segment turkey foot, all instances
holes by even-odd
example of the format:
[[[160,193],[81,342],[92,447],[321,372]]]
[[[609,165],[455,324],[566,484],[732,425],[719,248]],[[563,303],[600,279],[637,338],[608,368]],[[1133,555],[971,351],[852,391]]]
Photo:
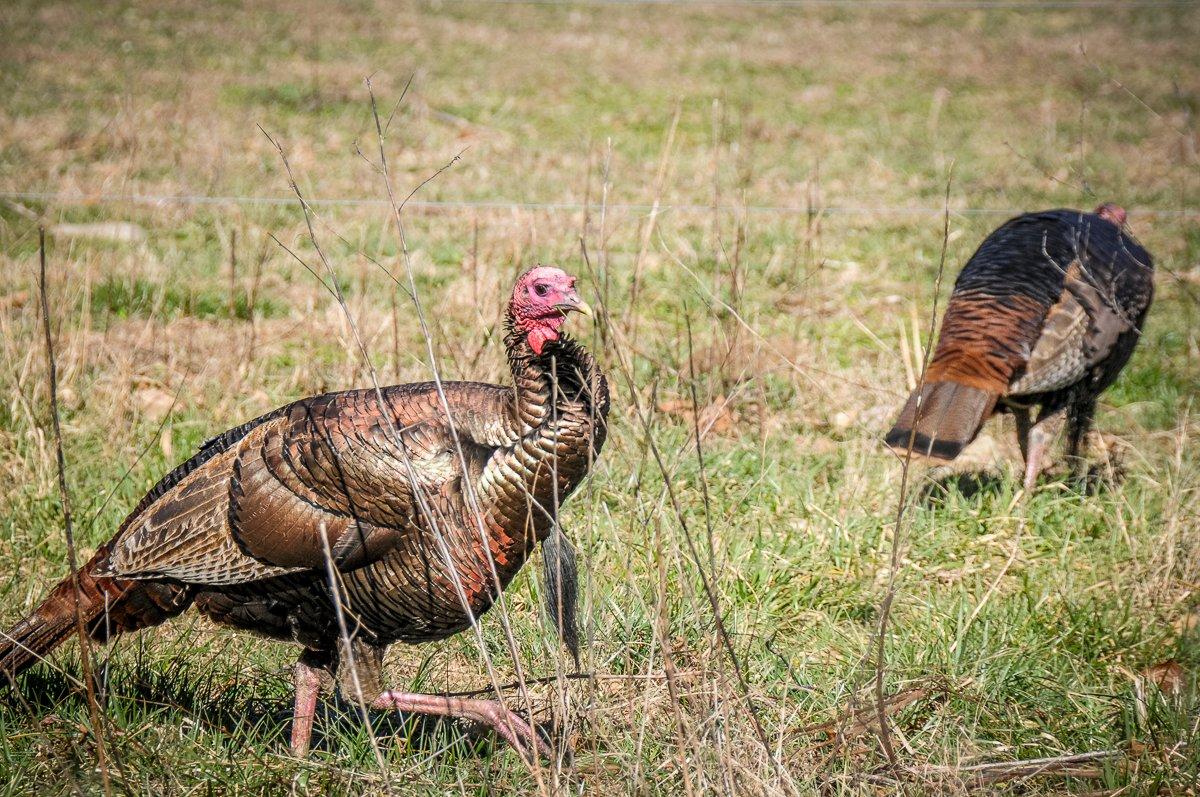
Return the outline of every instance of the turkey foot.
[[[489,727],[519,752],[529,764],[539,754],[547,758],[553,757],[531,725],[498,700],[472,699],[402,692],[390,690],[384,692],[371,704],[372,708],[447,717],[467,719]]]

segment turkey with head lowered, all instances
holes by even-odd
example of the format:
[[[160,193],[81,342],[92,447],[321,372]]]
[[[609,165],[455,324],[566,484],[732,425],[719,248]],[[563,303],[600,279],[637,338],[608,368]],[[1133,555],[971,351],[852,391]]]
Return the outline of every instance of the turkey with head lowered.
[[[1052,210],[1026,214],[1009,220],[985,239],[958,276],[942,322],[937,344],[921,385],[910,396],[885,442],[894,449],[945,461],[953,460],[977,435],[987,417],[1006,410],[1016,416],[1019,442],[1025,461],[1024,488],[1032,491],[1049,445],[1067,423],[1067,452],[1077,471],[1082,469],[1080,450],[1094,414],[1099,395],[1112,384],[1132,354],[1153,296],[1153,262],[1148,252],[1127,232],[1125,210],[1108,202],[1091,213],[1074,210]]]

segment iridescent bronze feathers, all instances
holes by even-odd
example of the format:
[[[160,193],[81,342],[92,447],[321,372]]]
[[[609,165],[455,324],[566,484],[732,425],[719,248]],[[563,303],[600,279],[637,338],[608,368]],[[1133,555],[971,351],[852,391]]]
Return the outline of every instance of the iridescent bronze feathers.
[[[605,441],[609,397],[606,381],[590,354],[560,331],[568,311],[590,312],[574,291],[574,279],[556,268],[538,267],[521,276],[509,303],[505,343],[514,387],[465,382],[425,383],[355,390],[302,399],[218,436],[156,485],[80,572],[81,613],[96,638],[157,624],[192,605],[218,622],[305,647],[298,671],[297,717],[309,716],[314,661],[334,673],[355,648],[355,684],[380,681],[370,667],[388,643],[436,640],[470,627],[494,602],[539,543],[551,536],[556,595],[547,597],[564,640],[576,655],[574,558],[557,520],[557,510],[587,474]],[[63,641],[74,628],[74,591],[67,579],[0,644],[0,672],[11,678]],[[511,732],[513,718],[494,709],[478,709]],[[299,753],[307,748],[306,724],[300,722],[292,744]],[[419,699],[406,704],[393,693],[386,705],[421,711]],[[336,597],[329,570],[336,572]]]

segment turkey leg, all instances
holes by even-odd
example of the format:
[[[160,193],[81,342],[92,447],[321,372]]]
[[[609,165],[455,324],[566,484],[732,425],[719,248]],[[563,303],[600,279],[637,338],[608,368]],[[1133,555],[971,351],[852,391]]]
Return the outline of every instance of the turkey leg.
[[[1032,411],[1030,407],[1022,405],[1008,404],[1015,419],[1019,447],[1023,461],[1027,463],[1029,456],[1030,433],[1033,426]]]
[[[540,753],[548,754],[531,725],[496,700],[473,699],[385,690],[369,704],[370,708],[438,716],[467,719],[491,728],[528,760]],[[293,756],[302,757],[309,752],[317,703],[320,692],[331,680],[329,664],[310,651],[305,651],[295,666],[295,699],[291,737],[291,749]],[[369,678],[375,658],[365,656],[367,645],[359,648],[359,676]],[[348,680],[339,667],[339,675]]]
[[[1046,451],[1062,429],[1066,415],[1066,409],[1062,408],[1047,414],[1042,414],[1029,430],[1027,447],[1025,449],[1025,465],[1024,488],[1027,494],[1033,491],[1042,468],[1042,464]]]
[[[1087,434],[1090,429],[1096,406],[1096,401],[1093,396],[1076,401],[1069,409],[1067,420],[1067,444],[1066,455],[1071,467],[1072,474],[1076,481],[1084,484],[1085,488],[1089,470],[1087,461],[1082,452]]]
[[[328,668],[320,663],[312,652],[306,651],[295,664],[295,699],[290,744],[292,754],[297,757],[304,757],[309,751],[313,726],[318,698],[321,691],[331,680]]]
[[[491,728],[530,761],[540,753],[548,754],[533,728],[525,721],[499,701],[412,693],[389,690],[384,692],[370,704],[372,708],[447,717],[468,719]]]

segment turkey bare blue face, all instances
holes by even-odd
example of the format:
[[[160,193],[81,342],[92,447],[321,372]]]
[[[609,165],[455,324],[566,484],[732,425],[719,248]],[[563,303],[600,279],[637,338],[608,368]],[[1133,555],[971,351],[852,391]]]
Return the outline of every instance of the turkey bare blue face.
[[[588,316],[592,315],[591,308],[578,295],[575,288],[576,279],[558,268],[550,266],[538,266],[522,274],[515,286],[509,309],[515,329],[525,335],[533,353],[540,355],[546,343],[559,339],[561,328],[568,312],[579,312]]]

